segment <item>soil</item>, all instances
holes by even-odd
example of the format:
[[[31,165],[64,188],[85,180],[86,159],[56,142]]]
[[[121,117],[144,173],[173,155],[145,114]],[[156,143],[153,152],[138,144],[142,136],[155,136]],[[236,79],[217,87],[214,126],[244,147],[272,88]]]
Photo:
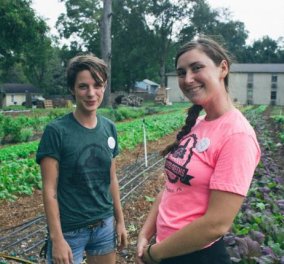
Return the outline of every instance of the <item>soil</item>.
[[[158,169],[155,173],[154,177],[150,177],[136,192],[123,206],[124,215],[129,237],[129,245],[127,249],[117,253],[117,263],[123,264],[124,263],[134,263],[134,258],[136,245],[136,241],[138,233],[143,224],[146,217],[151,207],[151,203],[145,199],[146,196],[154,198],[157,194],[163,184],[162,170]],[[32,219],[44,213],[42,198],[42,193],[40,190],[36,190],[32,196],[24,196],[20,197],[15,201],[2,201],[0,204],[0,230],[8,229],[19,225]],[[121,152],[117,158],[117,171],[121,170],[136,161],[138,157],[144,156],[144,151],[143,146],[139,146],[134,149]],[[154,142],[148,142],[147,151],[149,154],[158,152],[164,148],[169,143],[174,141],[176,133],[174,133]]]
[[[136,246],[136,241],[138,233],[143,224],[152,204],[144,198],[147,196],[154,198],[162,187],[164,179],[162,169],[158,169],[150,179],[146,181],[144,185],[137,190],[136,195],[132,195],[130,199],[123,205],[124,214],[129,237],[129,245],[127,249],[117,253],[117,263],[121,264],[128,263],[134,263],[135,250]],[[13,202],[4,201],[0,205],[0,225],[2,230],[8,228],[14,227],[20,224],[43,214],[44,210],[43,211],[42,195],[40,190],[36,190],[32,196],[26,196],[20,197],[17,201]],[[135,162],[137,158],[143,156],[143,146],[139,146],[132,150],[123,151],[117,158],[117,170],[123,170],[124,167]],[[148,153],[151,153],[159,151],[165,147],[169,143],[174,141],[176,133],[174,133],[154,142],[148,142]],[[283,145],[279,144],[278,148],[271,154],[274,161],[279,167],[282,175],[284,175],[284,162],[283,158],[284,154],[284,150]],[[280,128],[270,122],[269,115],[269,111],[266,111],[264,119],[271,131],[271,136],[277,137],[277,133],[274,131]],[[278,138],[275,142],[279,142]]]

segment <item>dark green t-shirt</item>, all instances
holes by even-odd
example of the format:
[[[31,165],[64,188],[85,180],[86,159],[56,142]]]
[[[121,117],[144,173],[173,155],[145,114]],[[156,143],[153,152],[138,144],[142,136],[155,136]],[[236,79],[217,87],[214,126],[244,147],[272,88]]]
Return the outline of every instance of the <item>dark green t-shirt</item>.
[[[59,162],[58,197],[61,223],[63,232],[69,231],[83,227],[96,221],[113,215],[113,204],[110,189],[110,173],[111,161],[118,153],[117,134],[114,124],[109,120],[101,116],[97,116],[97,126],[93,129],[89,129],[84,127],[77,122],[72,113],[71,113],[53,121],[47,125],[39,145],[36,157],[36,161],[40,164],[41,159],[45,157],[51,157],[55,159]]]

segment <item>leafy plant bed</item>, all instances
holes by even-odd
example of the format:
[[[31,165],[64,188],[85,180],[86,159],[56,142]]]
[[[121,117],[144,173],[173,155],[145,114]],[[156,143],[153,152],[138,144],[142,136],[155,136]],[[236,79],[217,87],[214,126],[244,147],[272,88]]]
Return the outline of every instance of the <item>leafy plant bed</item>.
[[[0,149],[0,199],[7,199],[14,200],[18,195],[25,194],[31,194],[36,189],[41,189],[41,181],[39,167],[35,160],[35,154],[38,145],[38,141],[25,143]],[[149,141],[154,141],[173,132],[183,124],[185,116],[183,110],[179,110],[171,113],[147,116],[144,119],[140,118],[126,122],[118,123],[117,128],[119,139],[120,147],[122,151],[126,149],[132,149],[143,142],[144,135],[143,132],[143,123],[147,134],[146,137]]]
[[[250,191],[240,212],[232,228],[231,232],[227,234],[225,238],[228,249],[234,263],[268,264],[272,263],[279,264],[283,263],[284,237],[283,201],[284,193],[283,187],[284,173],[283,146],[275,132],[275,124],[271,116],[271,108],[261,107],[251,107],[244,112],[252,122],[255,127],[261,145],[262,153],[261,161],[256,171]],[[129,247],[122,252],[118,253],[118,263],[134,263],[134,259],[137,235],[148,213],[154,198],[163,185],[163,181],[162,170],[157,170],[152,176],[131,198],[128,202],[124,204],[124,212],[129,235]],[[22,196],[14,202],[2,201],[0,205],[1,227],[11,227],[33,218],[43,213],[43,209],[40,191],[36,191],[30,196]],[[143,156],[143,145],[141,144],[131,149],[124,149],[118,158],[117,164],[119,170],[128,164],[136,162],[137,158]],[[148,149],[149,153],[161,150],[165,145],[174,140],[175,136],[175,132],[171,134],[154,141],[148,142]]]
[[[72,111],[74,109],[66,108],[58,108],[54,109],[36,109],[25,111],[0,112],[0,141],[1,145],[7,145],[5,144],[28,142],[39,136],[42,132],[47,123],[54,119]],[[143,107],[130,107],[122,106],[115,108],[102,108],[98,109],[98,113],[116,122],[132,119],[141,118],[152,114],[174,112],[189,106],[184,103],[176,103],[170,106],[150,105]]]

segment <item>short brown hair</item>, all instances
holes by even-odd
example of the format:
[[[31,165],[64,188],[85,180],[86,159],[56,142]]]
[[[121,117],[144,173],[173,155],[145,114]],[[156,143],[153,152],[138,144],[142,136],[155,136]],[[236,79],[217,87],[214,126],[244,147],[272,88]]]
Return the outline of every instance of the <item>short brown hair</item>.
[[[69,89],[73,90],[75,85],[76,79],[78,73],[84,70],[88,70],[91,74],[95,81],[99,84],[101,84],[107,81],[107,71],[108,69],[106,63],[101,59],[92,54],[88,54],[86,55],[79,55],[72,58],[69,62],[67,68],[67,84]]]

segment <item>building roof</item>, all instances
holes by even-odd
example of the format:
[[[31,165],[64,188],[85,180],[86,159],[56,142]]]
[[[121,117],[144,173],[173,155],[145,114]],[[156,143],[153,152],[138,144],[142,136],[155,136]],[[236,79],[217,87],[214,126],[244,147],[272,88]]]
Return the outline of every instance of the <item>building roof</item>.
[[[238,64],[232,64],[231,67],[230,72],[241,72],[260,73],[284,73],[284,64],[253,64],[245,63],[242,63]]]
[[[144,79],[143,82],[152,86],[159,86],[159,84],[147,79]]]
[[[270,64],[265,64],[253,63],[255,64],[249,63],[233,63],[231,66],[230,72],[235,73],[239,72],[242,73],[284,73],[284,64],[276,64],[278,63]],[[168,76],[177,76],[176,71],[175,71],[165,74]]]
[[[27,84],[11,83],[0,84],[0,92],[9,93],[27,93],[25,92],[34,93],[40,93],[40,92],[36,87],[31,84]]]

